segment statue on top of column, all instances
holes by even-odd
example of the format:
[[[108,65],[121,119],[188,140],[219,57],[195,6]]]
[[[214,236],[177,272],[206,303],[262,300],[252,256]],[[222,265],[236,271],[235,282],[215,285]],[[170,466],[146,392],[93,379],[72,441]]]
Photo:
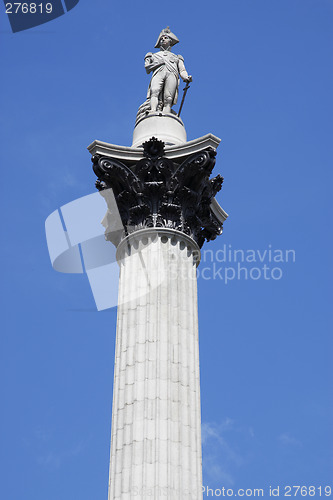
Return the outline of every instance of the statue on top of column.
[[[153,53],[149,51],[145,57],[145,69],[148,74],[152,72],[151,80],[148,88],[147,99],[140,107],[138,111],[137,119],[143,115],[151,112],[176,113],[170,108],[177,103],[179,82],[181,77],[184,82],[188,83],[192,81],[192,77],[186,72],[183,56],[175,54],[171,52],[171,48],[179,42],[177,36],[171,32],[169,26],[161,31],[157,40],[155,47],[160,49],[160,52]]]

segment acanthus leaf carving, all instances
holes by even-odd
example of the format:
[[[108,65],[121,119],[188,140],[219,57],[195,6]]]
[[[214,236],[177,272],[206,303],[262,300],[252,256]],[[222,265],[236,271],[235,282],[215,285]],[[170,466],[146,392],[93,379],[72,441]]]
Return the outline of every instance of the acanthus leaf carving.
[[[214,215],[210,206],[213,199],[222,186],[223,179],[219,174],[215,178],[209,179],[215,164],[216,151],[210,148],[189,156],[180,164],[165,157],[164,143],[155,138],[143,143],[144,157],[135,164],[127,165],[113,158],[96,155],[92,158],[94,171],[97,177],[96,186],[100,191],[112,188],[124,228],[124,236],[139,229],[146,227],[164,227],[173,228],[183,232],[195,239],[201,248],[205,240],[215,239],[222,231],[222,224]]]

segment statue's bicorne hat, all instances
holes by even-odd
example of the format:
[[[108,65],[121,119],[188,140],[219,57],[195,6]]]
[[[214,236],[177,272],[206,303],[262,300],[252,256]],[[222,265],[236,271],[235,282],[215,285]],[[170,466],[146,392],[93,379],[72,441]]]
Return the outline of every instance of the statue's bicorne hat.
[[[163,29],[160,33],[156,43],[155,48],[159,48],[161,37],[165,35],[169,37],[171,41],[171,47],[179,42],[179,40],[175,34],[171,32],[169,26],[166,27],[168,28]]]

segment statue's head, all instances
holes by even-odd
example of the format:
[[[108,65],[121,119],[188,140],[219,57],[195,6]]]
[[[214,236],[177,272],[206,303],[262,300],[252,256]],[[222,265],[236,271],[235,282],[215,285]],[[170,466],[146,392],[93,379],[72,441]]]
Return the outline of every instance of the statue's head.
[[[169,26],[167,28],[163,29],[159,35],[159,36],[156,43],[155,48],[162,48],[160,47],[166,48],[170,47],[174,45],[179,42],[179,40],[176,35],[171,32]]]

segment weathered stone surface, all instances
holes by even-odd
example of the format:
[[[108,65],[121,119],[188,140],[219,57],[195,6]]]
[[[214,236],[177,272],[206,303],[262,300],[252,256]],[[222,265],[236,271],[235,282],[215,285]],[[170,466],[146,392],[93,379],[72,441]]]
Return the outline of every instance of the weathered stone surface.
[[[117,256],[120,267],[120,282],[115,361],[109,493],[109,500],[119,500],[141,498],[191,499],[201,500],[202,472],[199,361],[196,269],[200,256],[199,248],[192,239],[177,230],[152,228],[139,231],[128,236],[118,247]]]

